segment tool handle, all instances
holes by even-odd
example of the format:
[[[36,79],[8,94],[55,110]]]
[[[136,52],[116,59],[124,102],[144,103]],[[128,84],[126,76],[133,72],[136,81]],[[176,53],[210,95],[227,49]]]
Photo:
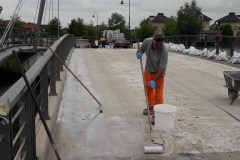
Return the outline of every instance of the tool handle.
[[[85,89],[94,99],[98,104],[100,107],[101,108],[100,111],[102,114],[102,104],[100,102],[90,91],[80,80],[69,68],[65,63],[58,55],[54,50],[53,52],[53,50],[47,43],[42,40],[44,39],[41,39],[43,42],[47,47],[58,59],[65,67],[75,78]]]
[[[146,89],[145,80],[143,68],[142,58],[141,57],[140,62],[141,70],[143,82],[144,88],[145,100],[148,112],[148,117],[150,130],[150,134],[152,132],[152,128],[150,114],[149,104],[148,101]],[[138,41],[137,40],[138,46],[138,51],[140,51],[140,46]]]

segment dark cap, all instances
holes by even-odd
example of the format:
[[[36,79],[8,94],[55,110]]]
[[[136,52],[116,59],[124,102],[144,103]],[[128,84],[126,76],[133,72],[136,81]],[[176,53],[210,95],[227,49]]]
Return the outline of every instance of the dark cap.
[[[159,42],[164,40],[164,36],[158,33],[157,33],[153,36],[153,40],[157,42]]]

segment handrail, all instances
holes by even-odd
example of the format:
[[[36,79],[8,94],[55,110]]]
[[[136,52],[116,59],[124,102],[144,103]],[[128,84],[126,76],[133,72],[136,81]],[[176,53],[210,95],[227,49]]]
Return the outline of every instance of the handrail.
[[[6,159],[10,160],[17,159],[24,159],[29,160],[36,159],[36,144],[35,121],[36,113],[35,108],[28,90],[24,80],[21,78],[11,86],[0,98],[0,159]],[[42,54],[26,73],[27,78],[33,89],[35,93],[38,98],[38,102],[45,119],[48,119],[48,95],[56,95],[56,82],[59,78],[60,72],[63,67],[50,50],[48,50],[43,54]],[[57,52],[59,57],[61,57],[64,61],[74,46],[74,37],[71,35],[64,35],[55,42],[51,47],[52,50]]]

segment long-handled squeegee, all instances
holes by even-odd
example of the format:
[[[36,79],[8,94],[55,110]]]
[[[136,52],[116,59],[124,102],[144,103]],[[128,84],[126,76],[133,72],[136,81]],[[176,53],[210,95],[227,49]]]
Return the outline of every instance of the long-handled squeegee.
[[[159,146],[145,146],[144,149],[144,153],[147,154],[158,154],[162,153],[164,149],[164,145],[162,144],[161,144],[154,142],[153,138],[152,137],[152,126],[151,122],[150,113],[149,105],[147,95],[146,89],[145,80],[143,69],[143,66],[142,59],[141,57],[140,61],[142,76],[144,88],[145,98],[148,114],[147,113],[148,117],[149,125],[150,129],[149,127],[150,131],[151,141],[153,144],[157,144]],[[138,44],[138,52],[140,51],[140,47],[139,42],[137,42]]]
[[[75,78],[86,90],[94,99],[98,104],[99,106],[99,112],[101,113],[103,112],[103,108],[101,103],[99,101],[89,90],[79,79],[69,68],[65,63],[58,55],[54,50],[53,52],[53,49],[41,38],[42,41],[46,46],[58,59],[65,67]]]

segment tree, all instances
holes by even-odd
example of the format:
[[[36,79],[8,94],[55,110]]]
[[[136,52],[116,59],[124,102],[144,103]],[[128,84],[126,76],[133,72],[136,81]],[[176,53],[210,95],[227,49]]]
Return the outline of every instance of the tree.
[[[177,31],[176,24],[177,26],[176,18],[172,16],[172,17],[169,18],[166,23],[163,29],[163,32],[165,36],[171,36],[176,35]]]
[[[197,4],[195,0],[192,0],[190,4],[189,3],[185,3],[185,5],[180,7],[179,11],[177,13],[177,25],[176,25],[178,30],[178,34],[185,35],[198,35],[201,33],[202,29],[202,19],[201,8],[197,6]]]
[[[83,38],[86,38],[90,40],[91,41],[93,41],[95,39],[96,33],[96,29],[93,25],[92,22],[91,24],[87,24],[85,25],[84,36]]]
[[[69,34],[73,34],[75,36],[80,37],[84,35],[84,31],[85,27],[84,21],[83,19],[78,17],[76,21],[76,19],[72,19],[71,22],[68,27],[69,27],[68,32]]]
[[[231,26],[232,25],[227,24],[225,25],[221,25],[219,29],[222,31],[222,35],[229,36],[233,36],[234,32],[233,34],[233,30]]]
[[[72,19],[70,24],[68,24],[68,32],[69,34],[73,34],[75,37],[74,28],[76,24],[77,23],[75,19]]]
[[[140,27],[137,32],[137,38],[141,41],[145,39],[146,38],[153,36],[157,29],[156,27],[155,27],[145,19],[140,22]]]
[[[103,31],[108,29],[108,26],[103,22],[102,21],[101,25],[98,26],[98,37],[101,37]]]
[[[14,29],[15,28],[22,28],[22,22],[19,16],[15,19]]]
[[[59,21],[55,16],[55,18],[51,20],[48,24],[48,34],[52,36],[57,36],[58,34],[58,23],[59,25],[59,29],[61,29],[61,26]]]
[[[126,21],[125,20],[123,16],[117,13],[112,13],[111,16],[112,17],[108,19],[108,23],[109,29],[115,30],[117,29],[124,30]]]

